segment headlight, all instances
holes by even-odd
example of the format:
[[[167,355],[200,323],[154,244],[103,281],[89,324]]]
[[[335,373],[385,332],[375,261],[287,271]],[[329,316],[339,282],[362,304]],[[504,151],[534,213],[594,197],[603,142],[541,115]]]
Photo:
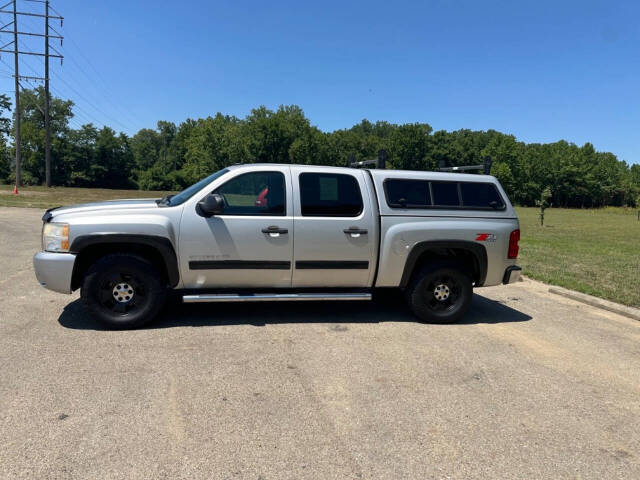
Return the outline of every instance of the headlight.
[[[69,225],[61,223],[45,223],[44,225],[42,237],[42,248],[47,251],[54,252],[69,252]]]

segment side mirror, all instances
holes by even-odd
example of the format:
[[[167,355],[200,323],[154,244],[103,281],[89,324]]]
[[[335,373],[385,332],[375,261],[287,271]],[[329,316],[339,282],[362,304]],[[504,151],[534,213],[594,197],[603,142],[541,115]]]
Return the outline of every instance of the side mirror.
[[[198,202],[196,210],[198,214],[204,217],[210,217],[214,215],[223,213],[224,207],[224,201],[222,196],[214,193],[215,194],[208,194],[202,201]]]

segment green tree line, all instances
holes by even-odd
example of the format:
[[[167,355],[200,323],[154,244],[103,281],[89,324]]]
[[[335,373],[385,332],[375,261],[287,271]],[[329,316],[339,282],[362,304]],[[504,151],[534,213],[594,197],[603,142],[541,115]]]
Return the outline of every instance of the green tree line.
[[[274,111],[262,106],[253,110],[244,119],[219,113],[206,118],[188,119],[178,125],[160,120],[155,129],[145,128],[130,137],[105,126],[99,129],[91,124],[82,125],[79,129],[70,128],[69,123],[73,116],[71,101],[53,97],[50,102],[52,137],[52,178],[54,185],[65,186],[115,188],[135,188],[149,190],[179,190],[221,168],[235,163],[270,162],[345,166],[351,154],[358,160],[375,158],[379,149],[387,150],[389,169],[436,170],[442,160],[449,166],[481,164],[485,155],[493,158],[492,174],[498,177],[514,203],[533,206],[545,188],[550,188],[553,206],[571,207],[634,206],[640,201],[640,165],[630,165],[608,152],[597,152],[590,143],[579,146],[563,140],[548,144],[524,143],[509,135],[493,130],[434,131],[428,123],[396,124],[364,120],[348,129],[324,132],[312,125],[299,106],[282,106]],[[23,183],[40,185],[44,180],[44,90],[39,88],[21,93]],[[0,99],[0,136],[0,180],[10,184],[15,178],[12,123],[8,117],[11,104],[4,94]]]

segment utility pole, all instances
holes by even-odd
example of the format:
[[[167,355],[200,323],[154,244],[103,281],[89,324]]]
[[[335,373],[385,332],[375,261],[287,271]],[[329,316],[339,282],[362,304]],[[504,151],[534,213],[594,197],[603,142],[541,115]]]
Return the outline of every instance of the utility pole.
[[[51,188],[51,170],[50,147],[50,126],[49,103],[50,98],[49,87],[49,0],[46,0],[45,5],[45,87],[45,170],[46,186]]]
[[[21,141],[20,129],[21,125],[20,104],[19,66],[18,41],[18,34],[17,11],[16,0],[13,0],[13,14],[14,38],[13,42],[14,46],[14,56],[15,100],[15,148],[16,187],[21,187],[21,168],[20,163],[21,157],[20,153]]]
[[[63,38],[50,24],[49,19],[58,19],[61,27],[63,22],[63,16],[50,15],[50,0],[29,0],[30,2],[44,4],[45,8],[44,14],[32,12],[22,12],[17,10],[17,0],[11,0],[0,7],[0,14],[13,14],[13,21],[0,26],[0,35],[4,33],[13,34],[13,41],[7,43],[0,46],[0,53],[14,53],[15,103],[15,121],[16,177],[16,186],[21,186],[21,145],[20,128],[21,124],[20,105],[20,79],[39,81],[44,81],[45,99],[44,119],[45,127],[45,180],[47,187],[51,187],[51,162],[50,153],[51,143],[50,120],[49,63],[50,57],[59,58],[62,64],[63,57],[49,42],[50,38],[59,39],[61,46]],[[45,77],[19,75],[19,55],[28,55],[44,57],[45,65]],[[45,34],[18,30],[18,15],[45,18]],[[19,34],[34,37],[44,37],[45,41],[44,53],[19,49]],[[12,10],[5,10],[10,4],[14,5]],[[5,48],[13,44],[12,51]],[[54,55],[50,53],[50,49],[55,51]],[[12,31],[6,28],[13,26]],[[51,34],[51,29],[56,34]]]

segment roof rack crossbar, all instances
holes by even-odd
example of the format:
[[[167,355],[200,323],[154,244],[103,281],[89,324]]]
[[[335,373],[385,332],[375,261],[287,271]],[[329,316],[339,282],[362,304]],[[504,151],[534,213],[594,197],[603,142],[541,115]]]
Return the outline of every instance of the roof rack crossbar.
[[[483,164],[477,165],[463,166],[445,167],[445,161],[441,160],[439,163],[439,171],[444,172],[454,172],[475,171],[473,170],[482,171],[485,175],[489,175],[491,170],[492,160],[490,156],[486,156]]]

